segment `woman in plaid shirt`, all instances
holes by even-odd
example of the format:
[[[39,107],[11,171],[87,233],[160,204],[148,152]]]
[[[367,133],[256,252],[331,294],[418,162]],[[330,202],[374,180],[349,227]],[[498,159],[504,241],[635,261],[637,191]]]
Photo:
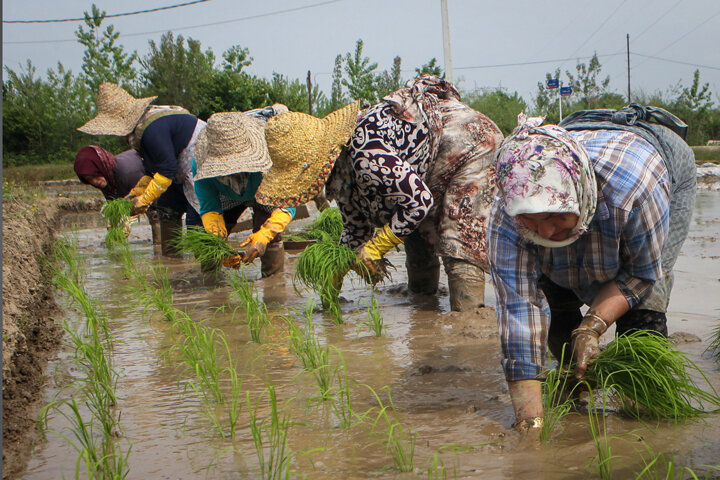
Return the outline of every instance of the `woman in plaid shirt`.
[[[549,350],[559,360],[567,342],[566,359],[572,354],[576,376],[582,377],[589,363],[598,353],[599,338],[614,323],[617,335],[636,329],[651,330],[667,336],[665,313],[672,284],[672,268],[688,231],[695,193],[695,157],[682,139],[666,128],[673,150],[672,163],[661,156],[657,148],[638,134],[620,129],[567,130],[554,125],[539,126],[543,119],[519,116],[519,125],[499,150],[497,166],[497,180],[501,195],[493,205],[488,233],[488,255],[497,298],[497,313],[503,356],[502,361],[516,417],[516,429],[525,430],[542,426],[541,382]],[[590,307],[583,316],[580,309],[584,305]]]

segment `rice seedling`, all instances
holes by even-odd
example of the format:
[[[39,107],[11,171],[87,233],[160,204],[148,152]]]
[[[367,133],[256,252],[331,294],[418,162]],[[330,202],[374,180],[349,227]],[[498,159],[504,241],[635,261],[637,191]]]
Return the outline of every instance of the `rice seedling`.
[[[332,387],[333,373],[329,359],[330,351],[330,345],[326,344],[322,345],[315,333],[312,323],[312,303],[309,303],[305,311],[306,321],[304,327],[298,326],[292,318],[286,320],[290,342],[290,349],[300,360],[304,370],[313,374],[319,388],[321,400],[326,400],[332,397]]]
[[[415,431],[406,429],[398,420],[398,415],[393,403],[389,387],[386,386],[382,388],[387,391],[388,401],[388,405],[384,405],[378,394],[370,386],[365,385],[374,396],[378,404],[378,413],[372,427],[374,429],[380,420],[384,420],[387,430],[387,436],[384,442],[388,456],[392,459],[395,468],[401,472],[412,472],[414,469],[414,457],[417,435]]]
[[[250,282],[241,270],[238,276],[233,272],[226,277],[233,291],[233,295],[240,300],[241,304],[245,311],[245,316],[251,336],[251,340],[256,343],[262,343],[262,333],[264,328],[270,324],[267,305],[263,302],[255,292],[252,282]]]
[[[622,405],[624,413],[637,418],[647,415],[653,418],[670,418],[676,421],[696,417],[706,413],[706,406],[720,407],[720,397],[699,367],[689,359],[687,354],[679,351],[665,337],[639,332],[628,335],[620,336],[610,343],[588,367],[586,378],[590,384],[610,386]],[[707,392],[700,387],[689,373],[693,372],[705,380],[711,391]]]
[[[343,230],[343,222],[341,213],[337,207],[331,207],[322,211],[309,227],[307,230],[287,236],[288,239],[309,240],[314,240],[338,242]]]
[[[111,228],[107,230],[105,241],[109,249],[114,250],[121,248],[123,245],[127,244],[127,239],[124,232],[121,228]]]
[[[710,339],[710,343],[706,350],[714,357],[716,361],[720,362],[720,323],[713,328]]]
[[[321,241],[306,248],[299,257],[297,262],[295,279],[304,285],[312,289],[320,296],[323,306],[331,312],[338,323],[342,323],[342,317],[338,300],[343,278],[355,261],[356,253],[348,247],[328,241]]]
[[[542,386],[543,394],[542,400],[544,413],[542,426],[538,432],[538,438],[547,445],[552,433],[563,418],[572,410],[573,402],[572,396],[578,385],[575,381],[567,381],[571,373],[564,369],[563,370],[565,351],[564,347],[557,367],[548,371]]]
[[[384,328],[384,321],[380,311],[379,305],[374,294],[374,289],[372,289],[369,303],[365,298],[363,300],[367,308],[368,321],[363,323],[368,326],[375,335],[376,337],[380,337]]]
[[[172,287],[169,280],[168,269],[159,264],[154,266],[150,265],[151,282],[147,282],[143,275],[139,274],[138,279],[140,287],[136,289],[137,295],[144,303],[146,309],[153,307],[162,314],[166,321],[173,323],[177,320],[178,311],[174,306],[174,295]]]
[[[250,391],[246,392],[247,405],[250,419],[250,428],[254,442],[260,470],[260,477],[267,480],[290,479],[290,461],[288,443],[288,434],[291,424],[287,416],[279,417],[275,389],[272,385],[268,385],[266,390],[270,408],[269,418],[258,421],[258,408],[261,398],[259,398],[253,407],[251,400]]]
[[[447,480],[447,470],[438,454],[434,452],[433,458],[427,469],[427,476],[428,480]]]
[[[593,460],[596,462],[596,470],[599,476],[603,480],[610,480],[612,477],[612,464],[614,457],[612,453],[612,446],[607,434],[607,425],[605,420],[609,389],[601,388],[602,403],[599,409],[592,391],[590,391],[588,409],[589,427],[596,450],[596,455]],[[610,385],[603,385],[604,388]]]
[[[131,214],[133,209],[132,201],[124,198],[119,198],[107,202],[101,209],[101,213],[109,225],[110,229],[121,229],[123,224]]]
[[[720,466],[705,465],[701,466],[707,470],[701,478],[702,473],[698,473],[689,467],[681,467],[676,464],[671,454],[668,458],[664,453],[657,453],[640,437],[638,440],[643,444],[648,455],[647,459],[643,458],[644,468],[636,475],[635,480],[685,480],[683,479],[695,480],[717,478],[714,473],[720,472]]]
[[[195,374],[196,380],[199,384],[195,390],[205,399],[208,391],[214,403],[223,403],[224,399],[220,384],[220,376],[222,369],[218,361],[217,344],[219,343],[227,348],[227,341],[220,330],[209,328],[202,324],[194,321],[183,312],[177,323],[182,330],[185,337],[182,343],[175,345],[176,349],[185,363]]]
[[[206,231],[204,228],[200,227],[189,226],[183,234],[179,238],[176,243],[178,250],[183,253],[191,253],[201,266],[208,269],[218,269],[221,265],[224,258],[228,256],[236,255],[238,253],[231,248],[225,239]]]
[[[354,414],[350,393],[348,371],[344,358],[340,350],[336,347],[332,347],[339,359],[340,364],[338,368],[337,378],[338,384],[337,394],[333,397],[333,406],[335,414],[339,421],[341,428],[349,429],[352,426]]]

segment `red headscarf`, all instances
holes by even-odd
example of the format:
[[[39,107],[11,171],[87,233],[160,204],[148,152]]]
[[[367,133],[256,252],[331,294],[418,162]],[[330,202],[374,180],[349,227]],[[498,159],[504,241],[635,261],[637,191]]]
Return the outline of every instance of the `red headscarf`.
[[[83,176],[98,177],[102,177],[106,179],[108,185],[102,191],[114,192],[115,188],[115,179],[114,170],[116,162],[115,156],[101,147],[94,145],[90,145],[80,149],[75,158],[74,169],[80,180],[84,183],[89,184]]]

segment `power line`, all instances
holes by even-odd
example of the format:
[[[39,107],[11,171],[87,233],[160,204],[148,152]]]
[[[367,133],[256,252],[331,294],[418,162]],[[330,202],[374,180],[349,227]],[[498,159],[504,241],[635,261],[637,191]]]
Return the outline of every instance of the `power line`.
[[[130,12],[105,15],[105,18],[109,18],[129,16],[166,10],[182,7],[210,1],[212,0],[194,0],[185,3],[150,9]],[[24,24],[47,23],[76,22],[85,20],[84,16],[83,18],[52,19],[42,20],[3,20],[2,23],[11,24]]]
[[[329,0],[322,2],[308,5],[270,12],[232,19],[209,23],[151,31],[141,32],[129,34],[120,34],[120,38],[136,37],[159,33],[164,33],[168,31],[173,31],[173,32],[219,25],[266,17],[308,9],[340,2],[344,0]],[[3,42],[3,44],[46,44],[66,42],[77,42],[76,38],[71,39],[47,40],[25,41],[15,41]]]
[[[653,59],[673,63],[692,66],[696,67],[716,70],[720,70],[720,67],[698,64],[676,60],[669,59],[655,56],[640,54],[641,53],[631,52],[631,54],[639,56],[648,59]]]
[[[593,56],[586,56],[584,57],[569,57],[561,59],[544,60],[524,62],[501,64],[484,65],[472,66],[458,67],[454,67],[455,70],[476,69],[505,67],[520,66],[538,64],[563,62],[571,60],[589,59]],[[601,54],[597,55],[598,58],[603,57],[614,56],[623,54],[623,51],[618,53],[606,54]]]
[[[666,16],[676,7],[683,1],[679,0],[667,10],[659,17],[652,23],[647,27],[640,33],[636,35],[633,39],[633,41],[637,41],[640,38],[647,32],[655,25]]]

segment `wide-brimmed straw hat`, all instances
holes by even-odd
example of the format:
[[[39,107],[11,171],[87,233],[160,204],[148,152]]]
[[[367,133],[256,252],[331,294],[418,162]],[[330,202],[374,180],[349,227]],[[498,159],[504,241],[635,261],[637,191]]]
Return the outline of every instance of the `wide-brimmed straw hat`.
[[[258,118],[254,118],[241,112],[220,112],[209,117],[206,127],[201,131],[196,142],[195,159],[197,167],[194,179],[211,178],[245,172],[265,172],[273,165],[267,147],[264,134],[264,122]]]
[[[112,135],[125,136],[131,133],[147,108],[157,97],[135,98],[118,85],[110,82],[104,82],[99,87],[97,102],[97,113],[95,117],[76,130],[93,135]]]
[[[319,193],[331,172],[342,146],[348,142],[355,128],[360,104],[356,101],[332,113],[321,119],[301,112],[289,112],[278,115],[268,120],[265,129],[266,140],[273,166],[263,178],[255,197],[258,203],[280,207],[292,207],[307,203]]]

